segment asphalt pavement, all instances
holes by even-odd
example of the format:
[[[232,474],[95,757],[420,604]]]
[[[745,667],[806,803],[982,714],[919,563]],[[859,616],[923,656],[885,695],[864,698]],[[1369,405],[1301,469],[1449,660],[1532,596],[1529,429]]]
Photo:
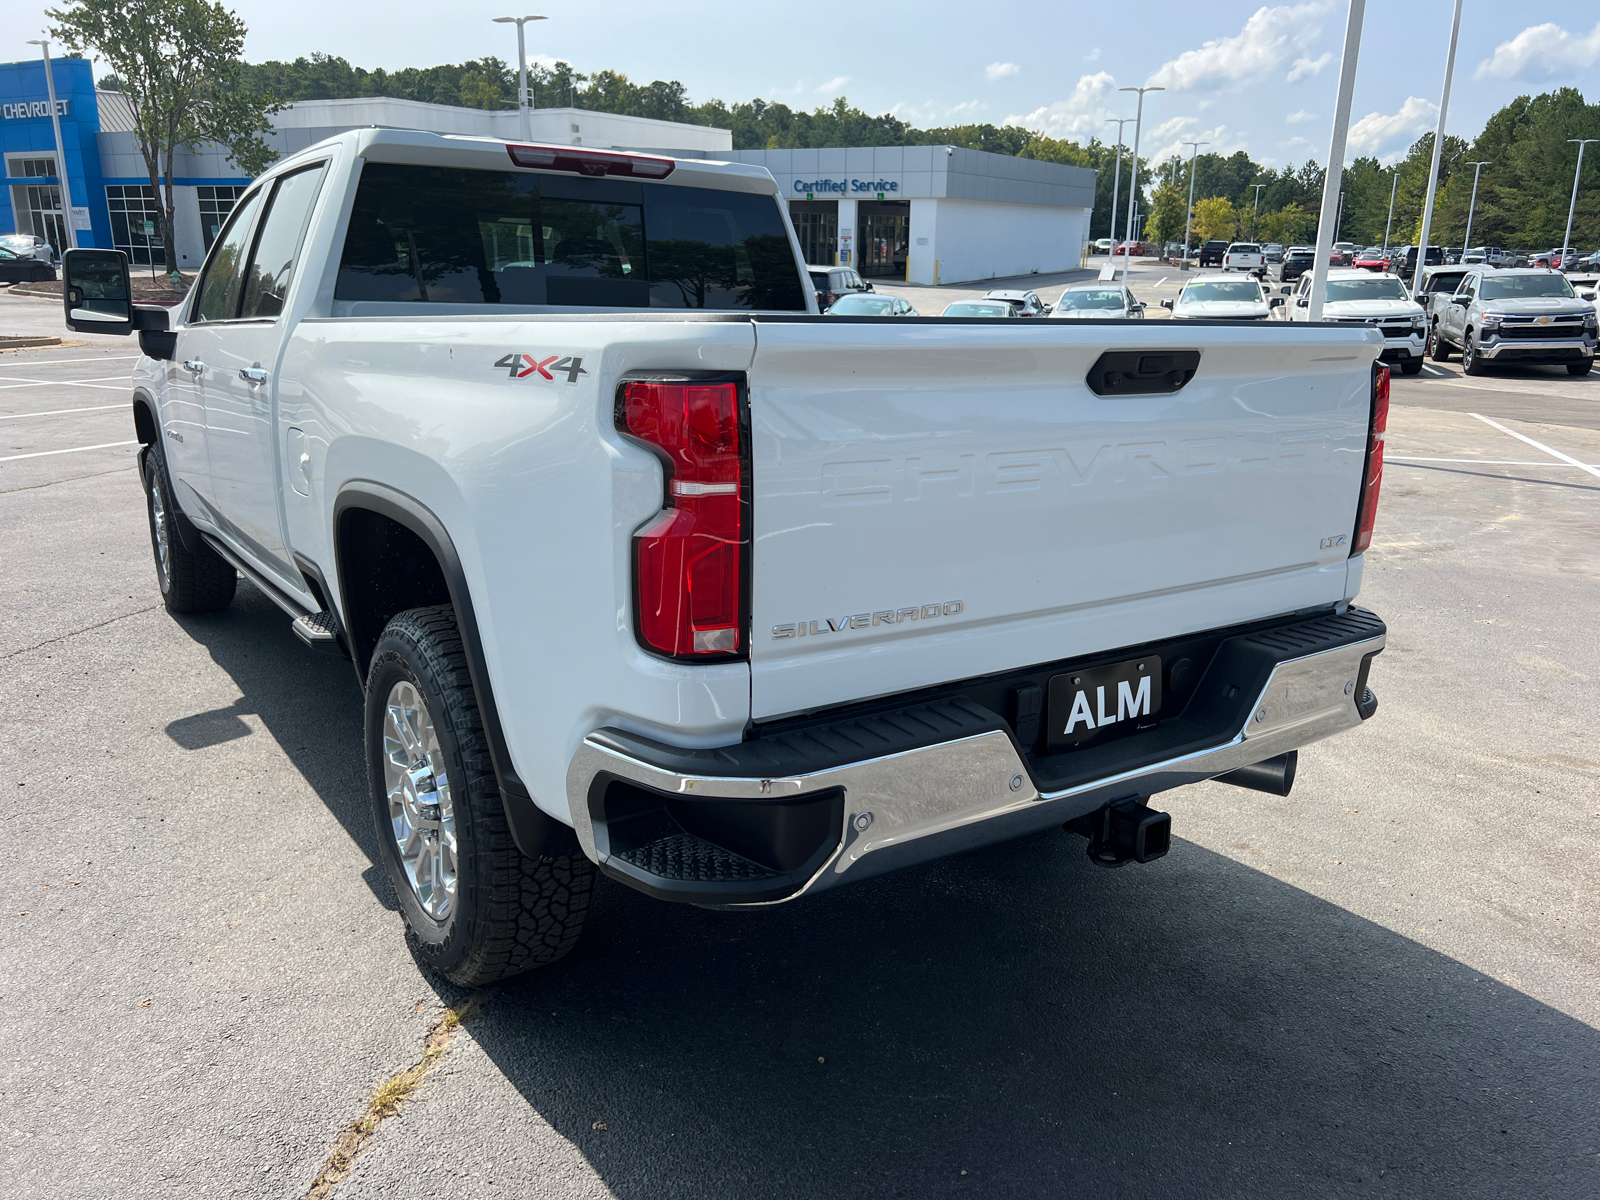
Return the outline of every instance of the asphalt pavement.
[[[1389,645],[1371,673],[1380,711],[1360,729],[1304,750],[1291,799],[1209,783],[1162,795],[1176,844],[1161,862],[1107,872],[1089,864],[1080,838],[1054,831],[761,912],[726,913],[662,904],[602,879],[583,943],[562,964],[470,997],[430,975],[409,955],[377,857],[360,752],[360,691],[349,665],[306,651],[277,609],[245,583],[227,613],[174,619],[159,604],[131,444],[128,339],[94,338],[75,346],[0,353],[0,742],[12,899],[0,913],[0,1195],[305,1197],[338,1139],[394,1075],[425,1060],[431,1067],[330,1194],[339,1197],[1057,1197],[1592,1197],[1600,1193],[1600,692],[1600,381],[1534,367],[1465,381],[1456,362],[1395,383],[1384,491],[1362,600],[1390,623]],[[59,328],[59,308],[0,295],[0,333]],[[454,1038],[429,1043],[447,1005],[467,1010]],[[1163,295],[1155,269],[1135,268],[1135,292]]]

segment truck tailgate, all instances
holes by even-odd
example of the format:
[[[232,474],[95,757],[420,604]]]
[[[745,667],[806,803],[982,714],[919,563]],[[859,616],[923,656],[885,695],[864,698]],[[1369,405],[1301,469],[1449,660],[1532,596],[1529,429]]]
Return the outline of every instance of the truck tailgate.
[[[759,318],[750,381],[752,448],[752,717],[759,720],[1338,602],[1355,592],[1360,564],[1347,559],[1363,471],[1377,335],[1360,327],[1006,321],[953,323]],[[1198,350],[1198,372],[1176,394],[1094,394],[1085,377],[1103,352]]]

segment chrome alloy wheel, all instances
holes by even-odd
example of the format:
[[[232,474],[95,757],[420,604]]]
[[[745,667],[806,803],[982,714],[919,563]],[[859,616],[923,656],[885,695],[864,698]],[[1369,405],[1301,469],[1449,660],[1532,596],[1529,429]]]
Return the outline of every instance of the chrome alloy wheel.
[[[153,539],[160,586],[164,594],[170,587],[172,564],[171,531],[166,512],[158,475],[152,464],[147,464],[146,471]]]
[[[451,791],[435,726],[419,688],[407,679],[394,683],[386,699],[383,736],[385,784],[392,832],[407,879],[425,913],[441,922],[453,914],[458,886],[457,841]]]

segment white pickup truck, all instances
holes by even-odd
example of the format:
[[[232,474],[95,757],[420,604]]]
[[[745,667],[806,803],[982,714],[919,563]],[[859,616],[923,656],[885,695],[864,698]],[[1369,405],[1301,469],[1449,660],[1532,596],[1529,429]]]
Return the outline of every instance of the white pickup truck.
[[[340,135],[281,161],[240,199],[185,302],[170,312],[130,305],[126,260],[114,250],[70,253],[63,296],[72,328],[140,334],[131,399],[158,579],[172,612],[224,609],[241,573],[287,612],[303,642],[351,658],[366,695],[366,758],[381,855],[418,952],[451,980],[477,985],[560,958],[578,938],[596,869],[653,897],[716,906],[765,906],[1054,825],[1085,835],[1095,863],[1147,861],[1166,851],[1171,821],[1147,803],[1158,792],[1212,777],[1286,795],[1298,747],[1359,724],[1376,710],[1367,671],[1386,641],[1383,622],[1355,605],[1379,490],[1389,383],[1378,332],[1361,326],[822,318],[773,178],[749,166],[373,129]]]

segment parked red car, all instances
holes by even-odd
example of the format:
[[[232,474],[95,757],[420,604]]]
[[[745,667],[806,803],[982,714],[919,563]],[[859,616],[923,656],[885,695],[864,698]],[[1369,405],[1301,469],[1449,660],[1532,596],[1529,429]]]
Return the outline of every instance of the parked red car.
[[[1116,246],[1113,253],[1118,256],[1126,254],[1137,257],[1148,255],[1149,251],[1148,246],[1141,242],[1123,242]]]
[[[1355,254],[1353,264],[1355,268],[1381,272],[1388,269],[1389,262],[1387,252],[1377,247],[1369,247]]]

